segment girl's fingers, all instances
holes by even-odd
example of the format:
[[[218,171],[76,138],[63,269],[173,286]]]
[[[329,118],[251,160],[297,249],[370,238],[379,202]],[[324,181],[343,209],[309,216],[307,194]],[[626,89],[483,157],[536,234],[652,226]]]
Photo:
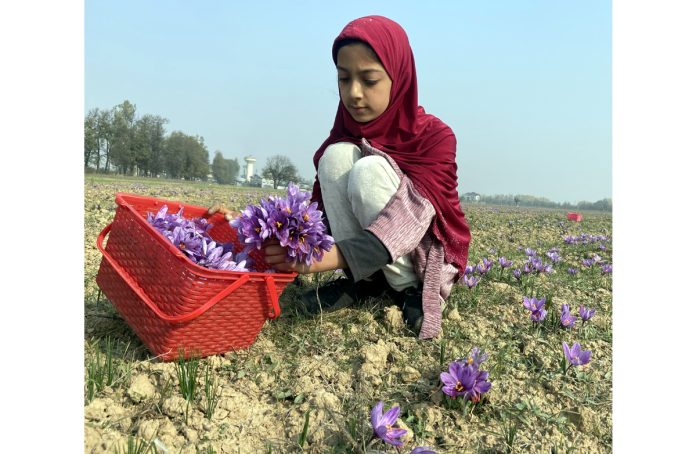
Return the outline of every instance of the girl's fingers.
[[[264,248],[264,251],[267,256],[272,255],[270,256],[279,255],[285,255],[286,253],[286,249],[278,245],[269,245]]]
[[[294,271],[292,262],[283,262],[275,264],[274,264],[273,268],[278,271],[281,271],[290,272]]]

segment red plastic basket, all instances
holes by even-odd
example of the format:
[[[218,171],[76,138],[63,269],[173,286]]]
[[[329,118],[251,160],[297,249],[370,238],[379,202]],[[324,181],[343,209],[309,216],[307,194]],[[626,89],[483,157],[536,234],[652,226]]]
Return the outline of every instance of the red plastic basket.
[[[582,221],[582,217],[583,218],[582,214],[574,212],[569,212],[567,213],[567,217],[570,221],[571,220],[578,222]]]
[[[148,211],[154,214],[166,203],[169,212],[175,212],[184,207],[183,215],[187,217],[206,217],[213,226],[208,232],[216,242],[232,242],[236,253],[244,247],[222,214],[208,216],[207,208],[120,192],[116,196],[117,209],[113,222],[105,227],[97,239],[97,246],[103,255],[96,281],[98,285],[137,335],[153,354],[166,361],[177,359],[181,351],[186,358],[195,355],[202,357],[247,347],[253,343],[266,320],[276,318],[280,313],[278,297],[288,283],[296,277],[297,273],[238,272],[207,269],[194,263],[150,225],[146,218]],[[250,253],[257,270],[269,269],[261,250]],[[102,246],[108,233],[108,244]]]

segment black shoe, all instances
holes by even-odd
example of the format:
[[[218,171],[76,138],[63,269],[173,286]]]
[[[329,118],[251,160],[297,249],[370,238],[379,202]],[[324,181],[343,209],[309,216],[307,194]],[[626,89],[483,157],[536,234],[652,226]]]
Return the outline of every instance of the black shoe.
[[[422,295],[422,288],[410,287],[397,293],[397,302],[402,308],[402,316],[408,328],[415,333],[419,333],[423,322]]]
[[[380,269],[368,278],[355,283],[357,296],[360,301],[370,298],[380,298],[386,296],[391,296],[393,290],[388,283],[384,274]]]
[[[310,289],[305,291],[300,298],[306,310],[310,314],[316,314],[320,312],[330,312],[350,306],[356,303],[358,298],[353,281],[346,278],[340,278],[327,283],[318,289]]]
[[[301,297],[302,302],[309,314],[315,314],[320,312],[330,312],[347,307],[370,298],[379,298],[389,294],[391,289],[382,272],[378,271],[369,278],[371,280],[361,280],[357,282],[353,282],[352,278],[340,278],[332,281],[324,285],[317,290],[315,289],[305,290]]]

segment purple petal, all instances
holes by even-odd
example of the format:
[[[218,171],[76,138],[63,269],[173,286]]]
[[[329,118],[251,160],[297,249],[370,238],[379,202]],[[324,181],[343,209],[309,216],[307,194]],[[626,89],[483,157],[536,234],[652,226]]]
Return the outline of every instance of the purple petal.
[[[397,405],[389,409],[384,415],[382,419],[382,423],[385,424],[389,425],[393,425],[397,419],[400,413],[400,407]]]
[[[457,378],[449,373],[445,372],[441,372],[440,377],[441,381],[447,386],[455,386],[457,382]]]
[[[383,407],[383,403],[384,402],[380,401],[372,408],[371,413],[371,422],[374,430],[375,429],[376,430],[380,424],[379,425],[381,418],[382,420]]]
[[[571,358],[571,351],[567,343],[565,342],[563,342],[563,350],[566,357],[569,361]]]

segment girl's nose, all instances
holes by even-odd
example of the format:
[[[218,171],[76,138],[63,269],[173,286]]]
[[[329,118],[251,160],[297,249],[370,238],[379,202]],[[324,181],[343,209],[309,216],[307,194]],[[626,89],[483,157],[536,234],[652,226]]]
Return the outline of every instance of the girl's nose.
[[[354,81],[351,83],[350,92],[350,96],[354,99],[361,99],[362,97],[362,89],[361,85],[358,81]]]

